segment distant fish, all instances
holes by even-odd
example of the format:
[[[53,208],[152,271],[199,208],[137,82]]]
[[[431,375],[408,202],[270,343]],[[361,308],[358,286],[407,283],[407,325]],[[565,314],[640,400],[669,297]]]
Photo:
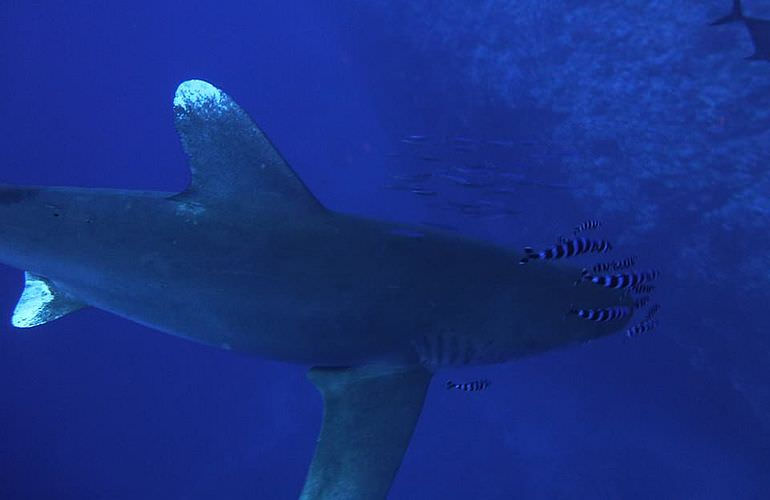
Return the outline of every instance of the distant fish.
[[[569,314],[573,314],[588,320],[600,322],[608,321],[622,318],[630,314],[632,310],[628,307],[622,306],[615,306],[615,307],[596,309],[572,309]]]
[[[633,337],[645,333],[649,332],[655,329],[658,324],[658,321],[653,319],[645,320],[626,330],[626,337]]]
[[[575,238],[546,249],[536,253],[531,247],[525,247],[525,256],[518,263],[525,264],[531,260],[549,260],[575,256],[586,253],[603,253],[612,249],[612,245],[608,241],[602,240],[591,240],[584,238]]]
[[[649,301],[650,300],[650,296],[644,296],[638,298],[634,300],[634,308],[636,309],[640,309],[644,307]]]
[[[446,386],[448,390],[456,389],[468,392],[473,392],[480,391],[485,389],[491,385],[491,381],[484,379],[465,383],[455,383],[451,381],[447,381]]]
[[[573,232],[573,236],[575,236],[581,232],[588,230],[595,229],[601,226],[601,222],[594,220],[586,220],[574,228]]]
[[[648,294],[652,293],[655,289],[655,285],[645,284],[641,284],[633,286],[632,285],[631,289],[634,293],[641,294]]]
[[[425,135],[409,135],[400,139],[401,142],[409,144],[421,144],[426,142],[430,138]]]
[[[581,281],[589,281],[593,283],[604,287],[620,289],[625,288],[629,288],[646,283],[655,279],[659,276],[658,270],[650,270],[641,272],[621,274],[601,275],[592,275],[585,269],[582,270]]]
[[[609,262],[604,262],[595,264],[592,268],[594,274],[611,271],[618,271],[630,268],[634,266],[636,262],[636,258],[632,256],[622,259]]]
[[[437,192],[432,190],[422,189],[411,189],[410,191],[414,194],[421,196],[433,196],[437,194]]]

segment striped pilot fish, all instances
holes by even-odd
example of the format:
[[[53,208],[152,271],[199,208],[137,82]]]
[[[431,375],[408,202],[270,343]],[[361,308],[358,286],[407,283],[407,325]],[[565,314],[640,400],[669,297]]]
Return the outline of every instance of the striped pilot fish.
[[[588,230],[595,229],[601,226],[601,222],[594,220],[586,220],[574,228],[573,235],[575,236],[581,232]]]
[[[535,252],[531,247],[524,247],[525,256],[518,263],[525,264],[531,260],[545,260],[558,259],[566,257],[571,257],[587,253],[603,253],[612,249],[612,245],[608,241],[602,240],[591,240],[584,238],[576,238],[563,242],[539,252]]]
[[[658,320],[652,319],[645,319],[645,320],[633,326],[626,330],[626,337],[633,337],[645,333],[647,333],[655,329],[658,324]]]
[[[628,269],[634,266],[636,262],[636,258],[633,255],[624,259],[607,262],[603,262],[595,264],[592,268],[594,274],[611,271],[618,271]]]
[[[615,306],[615,307],[596,309],[572,309],[569,314],[573,314],[585,319],[595,321],[601,322],[623,318],[631,313],[631,309],[629,307],[621,306]]]
[[[483,390],[490,386],[491,381],[484,379],[463,383],[456,383],[452,381],[447,381],[446,386],[448,390],[456,389],[468,392],[474,392]]]
[[[626,332],[626,336],[631,337],[652,331],[658,324],[658,320],[654,319],[655,316],[660,308],[660,304],[653,304],[647,311],[645,319],[636,325],[630,328]]]
[[[590,281],[595,284],[609,288],[614,288],[618,289],[627,288],[631,288],[635,286],[644,284],[657,278],[660,273],[656,270],[650,270],[641,272],[603,275],[591,275],[587,269],[583,269],[581,279],[581,281]]]
[[[641,294],[648,294],[652,293],[655,289],[655,285],[644,284],[641,284],[633,286],[632,285],[631,289],[634,293]]]

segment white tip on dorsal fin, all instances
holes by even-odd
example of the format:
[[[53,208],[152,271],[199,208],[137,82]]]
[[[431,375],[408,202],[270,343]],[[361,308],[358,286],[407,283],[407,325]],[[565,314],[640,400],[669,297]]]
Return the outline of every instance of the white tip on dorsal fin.
[[[282,203],[287,206],[322,209],[321,205],[284,160],[265,135],[235,101],[221,90],[203,80],[187,80],[178,86],[174,99],[175,124],[190,162],[192,177],[191,184],[181,196],[206,203],[223,203],[247,206],[258,204]]]
[[[85,306],[67,294],[59,290],[47,279],[25,271],[25,284],[24,289],[13,313],[12,320],[13,327],[26,328],[37,326],[54,320]]]

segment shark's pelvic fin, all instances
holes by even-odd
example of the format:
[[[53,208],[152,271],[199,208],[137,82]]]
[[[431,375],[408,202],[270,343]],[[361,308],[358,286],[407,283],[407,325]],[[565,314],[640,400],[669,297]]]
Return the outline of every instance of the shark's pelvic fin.
[[[712,25],[718,25],[741,21],[746,20],[742,9],[741,0],[733,0],[733,5],[732,10],[729,14],[718,19],[710,23]]]
[[[191,184],[181,196],[207,203],[230,203],[243,206],[268,203],[287,203],[297,207],[322,209],[321,205],[292,170],[264,134],[241,108],[223,91],[202,80],[190,80],[179,84],[174,99],[175,124],[190,162],[192,174]]]
[[[431,373],[421,366],[399,367],[373,365],[357,368],[313,368],[307,375],[323,395],[324,403],[324,418],[317,446],[300,500],[336,500],[359,499],[376,500],[385,498],[404,455],[422,408]]]
[[[25,271],[25,284],[24,289],[12,315],[12,323],[14,327],[25,328],[41,325],[59,318],[69,313],[86,306],[58,288],[47,279]]]

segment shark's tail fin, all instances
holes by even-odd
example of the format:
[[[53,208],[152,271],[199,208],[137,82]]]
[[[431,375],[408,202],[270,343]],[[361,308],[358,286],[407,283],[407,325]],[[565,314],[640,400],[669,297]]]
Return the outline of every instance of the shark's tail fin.
[[[712,22],[711,25],[718,25],[725,24],[733,22],[737,22],[745,20],[745,17],[742,10],[741,0],[733,0],[733,7],[731,13]]]

